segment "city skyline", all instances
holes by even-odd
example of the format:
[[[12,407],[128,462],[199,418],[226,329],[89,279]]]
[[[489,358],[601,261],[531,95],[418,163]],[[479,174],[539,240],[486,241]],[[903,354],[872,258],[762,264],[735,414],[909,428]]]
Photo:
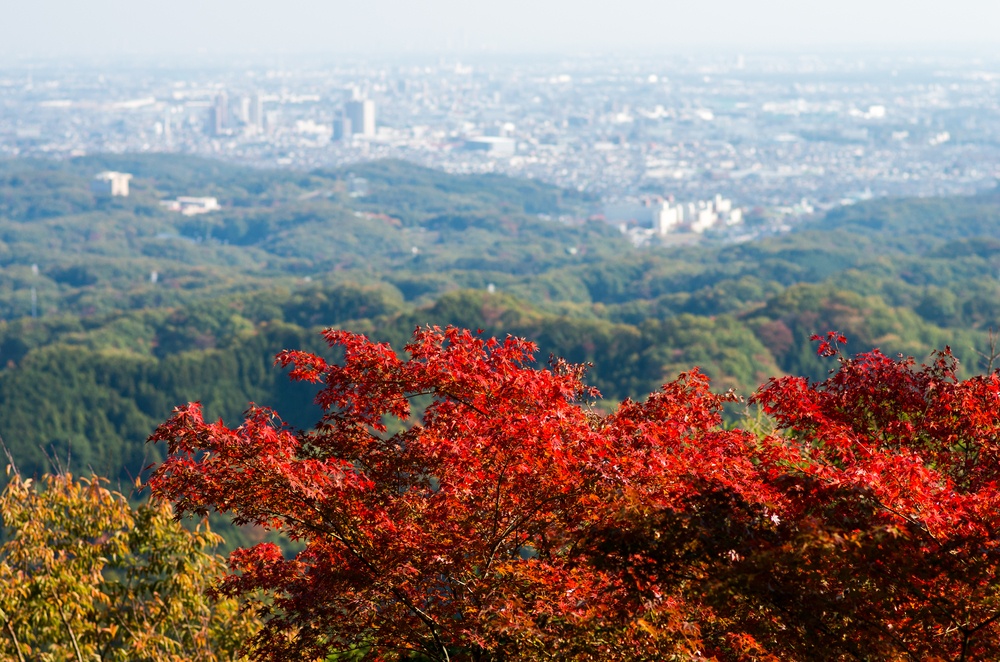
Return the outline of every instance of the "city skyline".
[[[866,2],[855,0],[822,4],[767,0],[751,3],[723,0],[696,3],[625,0],[616,3],[510,0],[503,4],[430,0],[420,3],[386,0],[363,3],[319,3],[312,0],[291,0],[279,6],[263,0],[217,0],[209,4],[183,0],[165,5],[104,0],[82,3],[57,0],[17,3],[7,0],[0,32],[0,56],[5,59],[73,56],[198,58],[230,54],[258,55],[330,54],[393,55],[448,53],[528,54],[566,52],[766,52],[850,50],[855,49],[921,52],[946,50],[975,51],[988,56],[1000,53],[992,28],[1000,21],[1000,5],[979,0],[957,0],[946,5],[925,1],[879,0]]]
[[[431,65],[342,63],[332,67],[281,68],[175,69],[84,67],[9,67],[0,78],[0,157],[69,158],[90,154],[158,152],[192,154],[257,166],[301,169],[332,168],[378,159],[402,159],[454,173],[496,173],[539,180],[589,193],[615,206],[659,196],[686,203],[722,195],[740,206],[774,210],[780,216],[809,213],[872,197],[934,196],[976,192],[994,186],[1000,175],[1000,70],[995,63],[877,58],[747,57],[577,58],[472,64],[446,56]]]

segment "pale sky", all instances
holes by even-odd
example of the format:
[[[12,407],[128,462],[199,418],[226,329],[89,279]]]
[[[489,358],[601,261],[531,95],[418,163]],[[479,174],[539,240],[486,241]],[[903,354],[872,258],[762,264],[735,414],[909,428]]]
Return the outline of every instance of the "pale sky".
[[[0,56],[142,55],[343,53],[376,54],[491,52],[503,53],[636,52],[682,53],[687,51],[758,52],[853,49],[922,51],[967,48],[989,55],[1000,54],[1000,0],[617,0],[199,0],[0,0]]]

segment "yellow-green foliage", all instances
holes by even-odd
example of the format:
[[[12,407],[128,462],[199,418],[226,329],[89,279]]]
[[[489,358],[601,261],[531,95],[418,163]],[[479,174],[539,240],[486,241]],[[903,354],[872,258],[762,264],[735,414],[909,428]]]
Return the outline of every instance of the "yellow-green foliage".
[[[173,519],[171,507],[165,503],[150,503],[133,508],[122,494],[108,490],[101,478],[80,479],[64,474],[43,477],[39,484],[14,474],[0,497],[0,659],[45,662],[139,661],[158,662],[192,660],[207,662],[239,659],[238,648],[259,626],[231,600],[213,601],[205,593],[224,568],[222,558],[207,552],[222,540],[205,526],[190,532]]]

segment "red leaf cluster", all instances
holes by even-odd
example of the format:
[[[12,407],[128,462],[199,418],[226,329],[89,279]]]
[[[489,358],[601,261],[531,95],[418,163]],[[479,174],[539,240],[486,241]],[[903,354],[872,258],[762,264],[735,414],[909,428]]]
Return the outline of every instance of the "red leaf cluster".
[[[356,651],[371,659],[494,660],[538,659],[599,660],[986,659],[1000,657],[998,554],[1000,443],[1000,380],[994,375],[959,381],[947,349],[926,367],[873,352],[848,359],[822,384],[791,377],[771,380],[752,398],[777,425],[771,435],[722,427],[721,409],[733,396],[712,394],[707,377],[693,369],[642,402],[626,401],[612,414],[600,415],[588,404],[597,394],[582,383],[583,369],[555,361],[548,371],[533,368],[533,344],[514,338],[499,341],[454,328],[418,328],[402,359],[389,347],[343,331],[326,331],[326,340],[345,354],[337,365],[305,352],[282,352],[277,359],[296,379],[319,382],[323,417],[313,431],[292,431],[270,410],[253,406],[238,429],[204,421],[197,403],[178,410],[150,439],[169,443],[170,456],[150,480],[155,493],[172,499],[183,512],[229,512],[235,521],[273,528],[306,545],[292,560],[271,544],[235,552],[218,594],[245,598],[267,621],[249,648],[255,660],[320,660],[335,652]],[[820,353],[833,356],[846,339],[834,333],[821,340]]]

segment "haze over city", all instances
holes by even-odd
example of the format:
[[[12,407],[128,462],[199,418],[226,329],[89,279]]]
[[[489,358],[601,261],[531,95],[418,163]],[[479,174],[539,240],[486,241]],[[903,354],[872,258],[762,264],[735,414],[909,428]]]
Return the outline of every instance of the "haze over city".
[[[711,0],[699,2],[636,0],[606,2],[561,0],[488,2],[454,0],[343,2],[236,0],[181,0],[167,4],[99,0],[83,3],[66,0],[44,0],[28,3],[6,0],[0,29],[0,54],[6,57],[85,55],[160,55],[336,53],[390,54],[459,52],[540,53],[575,51],[601,52],[768,51],[862,48],[879,51],[902,48],[917,52],[936,49],[995,50],[995,27],[1000,21],[1000,5],[982,0],[947,2],[890,0],[825,2]]]
[[[849,0],[841,3],[761,2],[589,2],[513,0],[502,4],[445,0],[348,3],[179,0],[169,6],[101,0],[84,4],[47,0],[6,7],[0,39],[0,157],[70,158],[103,153],[187,153],[251,166],[305,170],[385,159],[401,159],[453,173],[497,173],[533,179],[596,196],[595,215],[643,229],[695,228],[699,232],[726,217],[730,239],[747,240],[740,210],[753,211],[765,232],[788,227],[811,214],[873,197],[932,196],[973,193],[992,187],[1000,174],[1000,53],[990,38],[1000,16],[998,4],[967,0],[948,3]],[[649,210],[676,203],[723,210],[691,225],[695,207],[650,215]]]

